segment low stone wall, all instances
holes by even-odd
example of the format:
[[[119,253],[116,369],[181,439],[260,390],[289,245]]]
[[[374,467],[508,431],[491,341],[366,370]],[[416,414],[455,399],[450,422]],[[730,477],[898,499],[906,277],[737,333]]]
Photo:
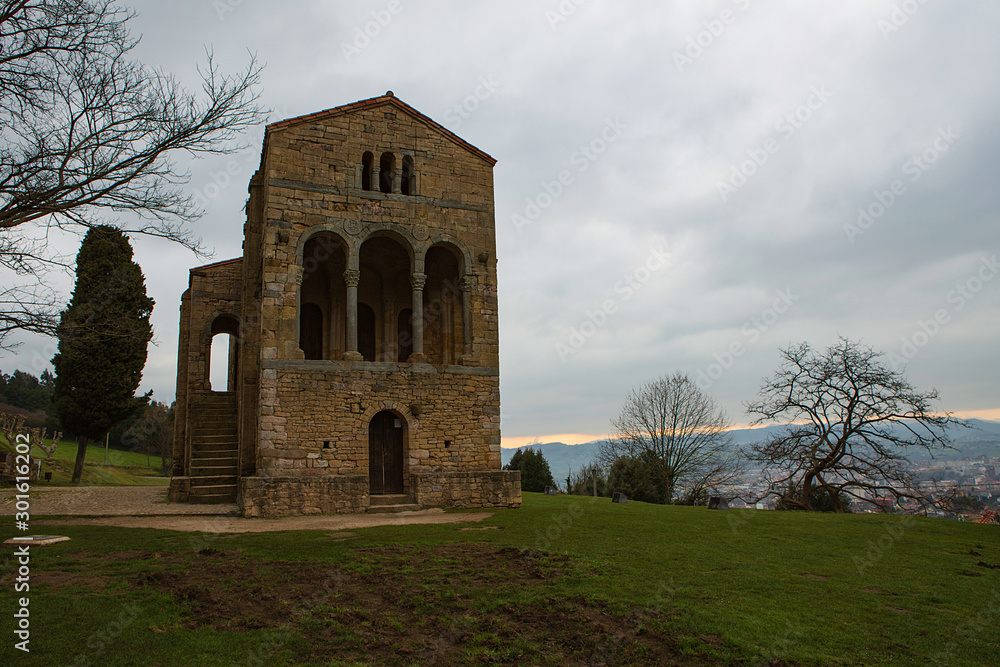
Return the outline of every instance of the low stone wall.
[[[369,502],[369,483],[366,475],[331,475],[327,476],[293,477],[245,477],[238,480],[237,501],[244,517],[260,517],[271,518],[283,516],[366,512]]]
[[[415,502],[422,507],[461,508],[518,507],[521,503],[520,471],[474,471],[466,472],[421,473],[412,475],[412,489]]]
[[[368,477],[364,475],[331,475],[325,476],[281,477],[245,477],[239,479],[237,501],[244,516],[271,518],[284,516],[367,512],[370,502]],[[474,471],[462,472],[420,473],[410,475],[412,500],[422,508],[484,508],[517,507],[521,505],[520,471]]]

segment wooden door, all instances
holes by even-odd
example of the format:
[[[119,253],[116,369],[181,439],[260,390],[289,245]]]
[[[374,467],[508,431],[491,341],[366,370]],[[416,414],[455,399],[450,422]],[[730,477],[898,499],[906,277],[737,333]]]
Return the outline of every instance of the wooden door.
[[[403,493],[403,421],[391,412],[384,411],[375,415],[369,426],[369,453],[370,493],[374,495]]]

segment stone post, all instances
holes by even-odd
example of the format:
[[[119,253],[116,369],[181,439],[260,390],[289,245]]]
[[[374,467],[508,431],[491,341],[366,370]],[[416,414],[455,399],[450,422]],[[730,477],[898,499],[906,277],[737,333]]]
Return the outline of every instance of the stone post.
[[[423,333],[424,320],[423,315],[423,291],[426,280],[426,275],[422,273],[415,273],[411,276],[412,298],[412,328],[413,350],[408,360],[411,363],[428,363],[428,359],[424,353],[423,342],[424,342]]]
[[[358,287],[360,276],[360,271],[355,269],[346,269],[343,275],[346,286],[346,307],[347,315],[346,350],[343,356],[344,360],[357,361],[364,360],[358,349],[358,331],[357,322]]]

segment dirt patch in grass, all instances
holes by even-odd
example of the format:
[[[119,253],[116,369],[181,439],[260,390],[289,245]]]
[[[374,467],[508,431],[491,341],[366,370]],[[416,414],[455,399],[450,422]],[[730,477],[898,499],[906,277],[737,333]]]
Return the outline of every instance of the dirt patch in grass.
[[[683,638],[668,629],[670,611],[655,609],[611,609],[604,601],[560,594],[556,586],[568,577],[587,576],[586,565],[568,556],[492,545],[459,543],[428,547],[392,546],[354,550],[355,559],[343,564],[248,560],[240,552],[209,549],[179,554],[164,554],[155,562],[163,568],[146,572],[133,582],[133,588],[172,596],[182,608],[182,626],[187,629],[211,628],[222,631],[274,629],[273,639],[263,647],[264,655],[276,653],[297,661],[317,663],[401,665],[407,664],[660,665],[722,665],[710,655],[723,641],[718,637]],[[692,643],[705,648],[692,654]]]

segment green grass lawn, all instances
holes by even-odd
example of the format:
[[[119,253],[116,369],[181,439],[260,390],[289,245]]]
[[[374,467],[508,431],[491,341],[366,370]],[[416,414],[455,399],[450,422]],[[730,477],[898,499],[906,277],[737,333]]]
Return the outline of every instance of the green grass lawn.
[[[382,527],[341,533],[306,531],[232,535],[74,526],[35,526],[35,532],[70,535],[71,542],[32,549],[31,655],[16,654],[9,632],[0,647],[0,664],[195,665],[639,664],[718,665],[997,665],[1000,647],[1000,528],[993,526],[884,515],[833,515],[660,506],[528,493],[521,509],[500,511],[481,524]],[[2,561],[4,609],[13,609],[13,562],[9,546]]]
[[[103,443],[90,443],[87,448],[83,475],[81,483],[85,485],[166,485],[170,482],[156,469],[161,462],[157,456],[148,458],[146,454],[112,449],[107,450],[107,463],[105,463],[105,449]],[[42,479],[37,484],[43,486],[56,486],[69,485],[75,463],[78,446],[76,441],[60,441],[51,459],[37,445],[32,448],[32,456],[42,461],[41,472],[52,472],[51,481],[47,482]],[[5,436],[0,435],[0,441],[6,442]]]

